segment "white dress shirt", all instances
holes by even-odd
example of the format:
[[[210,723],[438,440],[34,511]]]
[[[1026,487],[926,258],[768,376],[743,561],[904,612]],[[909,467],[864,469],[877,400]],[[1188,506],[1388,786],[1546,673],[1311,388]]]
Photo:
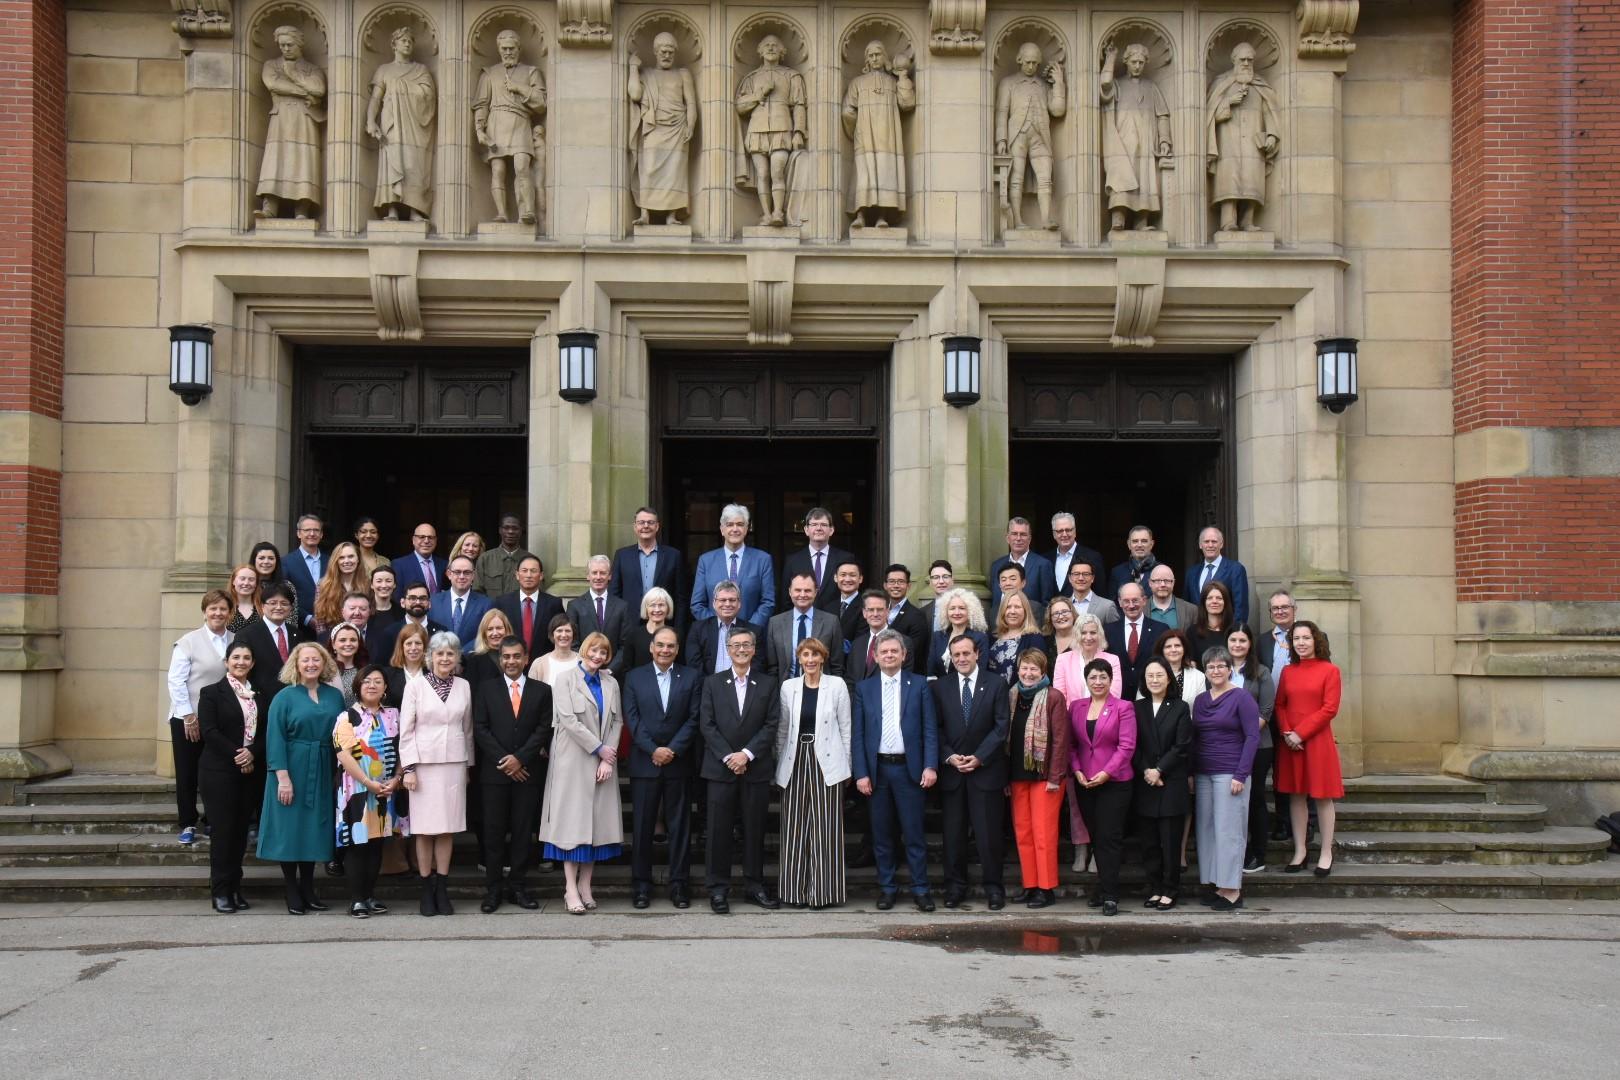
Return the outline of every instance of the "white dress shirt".
[[[900,720],[901,706],[902,675],[898,673],[893,676],[879,674],[882,705],[882,726],[879,749],[881,754],[904,754],[905,746]]]

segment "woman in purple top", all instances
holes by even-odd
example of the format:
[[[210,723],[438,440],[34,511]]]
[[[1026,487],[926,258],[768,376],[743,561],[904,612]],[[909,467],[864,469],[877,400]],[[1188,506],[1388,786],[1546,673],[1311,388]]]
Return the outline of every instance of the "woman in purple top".
[[[1242,869],[1246,848],[1250,774],[1259,744],[1259,709],[1254,697],[1231,682],[1232,657],[1224,647],[1216,646],[1203,653],[1203,667],[1209,686],[1193,703],[1195,794],[1198,863],[1201,882],[1214,887],[1214,894],[1204,902],[1219,912],[1241,908]]]

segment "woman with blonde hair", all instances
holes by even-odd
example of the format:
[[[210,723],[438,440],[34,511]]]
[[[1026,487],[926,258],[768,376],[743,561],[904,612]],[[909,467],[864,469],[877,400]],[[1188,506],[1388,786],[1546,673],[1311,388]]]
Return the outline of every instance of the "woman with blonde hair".
[[[501,642],[515,633],[505,614],[498,609],[492,608],[481,617],[477,630],[473,651],[463,657],[463,676],[469,684],[476,702],[482,684],[502,679],[498,661]]]
[[[330,799],[333,795],[335,757],[331,750],[333,725],[345,708],[342,693],[330,684],[338,675],[335,662],[323,646],[307,641],[293,645],[279,677],[284,686],[269,704],[264,736],[267,771],[275,780],[266,784],[261,810],[257,853],[259,858],[280,863],[284,879],[288,914],[303,915],[308,910],[326,910],[314,892],[313,873],[315,864],[332,860],[334,848]]]
[[[317,587],[314,608],[317,632],[324,632],[342,621],[342,607],[344,599],[351,593],[361,593],[371,598],[369,577],[362,568],[358,546],[349,540],[335,545],[329,557],[326,571]]]
[[[607,668],[613,654],[610,640],[598,631],[585,636],[575,666],[555,671],[552,680],[554,727],[539,833],[543,858],[562,862],[565,876],[565,907],[576,916],[596,908],[591,886],[594,863],[620,856],[623,842],[621,801],[616,776],[617,748],[623,721],[619,686]]]
[[[1055,663],[1057,658],[1080,648],[1078,621],[1078,610],[1068,597],[1059,595],[1048,601],[1041,629],[1047,641],[1049,658]]]
[[[944,677],[952,672],[948,651],[950,641],[964,634],[974,641],[981,657],[990,655],[990,643],[987,635],[988,627],[981,603],[971,591],[960,587],[949,589],[938,597],[934,606],[934,627],[927,660],[927,674],[935,678]]]
[[[459,535],[450,549],[446,561],[462,556],[469,558],[476,568],[479,559],[486,549],[485,542],[479,533],[470,530]],[[473,587],[476,591],[480,591],[476,583],[477,579],[475,574]]]
[[[1030,601],[1021,590],[1004,594],[996,617],[995,638],[986,656],[988,670],[999,676],[1010,686],[1017,678],[1016,666],[1017,658],[1029,649],[1045,650],[1045,641],[1031,615]]]

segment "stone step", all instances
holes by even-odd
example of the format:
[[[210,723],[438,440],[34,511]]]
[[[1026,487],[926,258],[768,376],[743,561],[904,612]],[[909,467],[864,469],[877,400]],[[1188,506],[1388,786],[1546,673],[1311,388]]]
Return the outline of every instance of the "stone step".
[[[1448,897],[1578,899],[1620,898],[1620,857],[1610,857],[1599,863],[1565,866],[1395,865],[1339,864],[1329,879],[1272,870],[1245,876],[1245,890],[1257,900],[1269,896],[1366,897]],[[0,901],[191,898],[201,901],[207,897],[207,869],[187,866],[119,867],[0,867]],[[260,864],[246,868],[244,891],[272,906],[280,896],[281,878],[278,869]],[[420,889],[409,874],[384,878],[377,889],[379,896],[397,901],[403,914]],[[629,892],[628,867],[610,864],[599,869],[594,880],[601,896],[623,896]],[[482,876],[470,865],[452,871],[451,892],[465,900],[482,892]],[[859,904],[876,894],[873,870],[851,870],[848,879],[852,901]],[[1085,895],[1095,884],[1095,875],[1064,873],[1060,894],[1070,899]],[[347,898],[344,882],[317,874],[317,892],[336,908]],[[561,874],[532,875],[532,892],[549,898],[561,895]],[[702,868],[694,866],[694,912],[703,910]],[[1140,893],[1140,877],[1132,866],[1125,875],[1127,895]],[[740,882],[733,887],[733,901],[739,901]],[[657,883],[662,898],[663,875],[660,870]],[[1007,881],[1016,889],[1015,876]]]
[[[49,835],[148,832],[178,832],[178,810],[171,799],[166,804],[150,803],[77,803],[54,805],[0,806],[0,836],[27,834]]]
[[[1574,827],[1552,827],[1530,832],[1446,832],[1402,831],[1338,832],[1336,839],[1339,855],[1346,863],[1426,865],[1452,864],[1507,865],[1568,865],[1601,862],[1607,857],[1608,836],[1597,829]],[[1268,859],[1274,862],[1291,858],[1291,845],[1271,844]]]
[[[1337,826],[1347,832],[1371,831],[1456,832],[1533,832],[1541,829],[1545,821],[1546,808],[1537,804],[1452,803],[1438,802],[1376,802],[1362,803],[1345,801],[1337,805]]]
[[[151,775],[125,774],[77,774],[46,780],[30,782],[19,789],[20,803],[35,806],[77,804],[173,804],[175,800],[174,780]]]
[[[1478,803],[1494,801],[1495,790],[1492,785],[1471,780],[1440,775],[1368,775],[1344,780],[1345,801],[1357,803],[1384,802],[1408,804],[1428,802],[1456,803]]]

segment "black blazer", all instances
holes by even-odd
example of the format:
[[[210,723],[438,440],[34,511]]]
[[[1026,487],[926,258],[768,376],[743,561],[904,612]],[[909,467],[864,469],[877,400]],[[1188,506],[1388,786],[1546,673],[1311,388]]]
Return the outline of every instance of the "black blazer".
[[[261,727],[268,714],[269,703],[283,687],[278,676],[283,663],[271,632],[260,616],[254,616],[233,639],[233,644],[245,641],[251,649],[254,657],[254,665],[248,680],[257,692]],[[314,639],[309,632],[297,626],[289,619],[285,624],[289,653],[297,644]]]
[[[403,695],[407,681],[405,671],[401,668],[389,666],[385,668],[387,683],[383,705],[397,709],[402,708]]]
[[[529,649],[530,662],[553,650],[547,631],[553,618],[564,613],[563,603],[556,597],[542,590],[536,594],[533,642]],[[521,592],[513,591],[494,599],[493,606],[504,614],[517,637],[522,635]]]
[[[1097,587],[1107,570],[1103,563],[1101,553],[1077,543],[1071,557],[1070,565],[1071,569],[1074,561],[1079,560],[1087,562],[1092,566],[1094,575],[1093,592],[1097,591]],[[1064,581],[1058,591],[1058,595],[1072,597],[1073,587],[1066,574]],[[1052,562],[1055,569],[1058,554],[1055,548],[1045,556]]]
[[[841,597],[835,594],[829,610],[839,617],[846,650],[849,642],[864,631],[865,624],[861,606],[861,595],[858,591],[847,607],[843,607]]]
[[[829,544],[824,562],[822,579],[813,607],[836,614],[839,610],[839,592],[834,577],[837,567],[845,562],[855,561],[853,554]],[[808,546],[785,557],[777,595],[778,613],[791,607],[788,590],[793,577],[800,575],[814,576],[813,563]]]
[[[518,713],[514,716],[504,678],[497,684],[498,692],[487,692],[477,697],[473,707],[473,724],[479,782],[490,784],[517,784],[496,766],[507,755],[515,755],[531,776],[524,786],[540,787],[538,764],[542,750],[549,745],[554,725],[551,688],[539,680],[525,677]]]
[[[712,616],[693,623],[686,641],[685,664],[705,677],[715,673],[718,663],[719,622],[717,617]],[[752,629],[756,637],[756,658],[762,657],[765,651],[765,628],[746,623],[739,620],[736,627]]]
[[[203,771],[256,780],[264,776],[266,718],[269,710],[269,699],[256,694],[259,720],[253,744],[254,772],[243,775],[233,759],[243,746],[245,739],[245,720],[238,697],[225,678],[216,683],[203,687],[199,692],[197,706],[199,729],[203,745],[198,768]]]
[[[632,740],[625,772],[632,779],[650,779],[662,776],[693,776],[693,750],[702,747],[697,738],[702,676],[691,668],[674,663],[670,670],[669,708],[666,712],[659,694],[654,666],[650,662],[631,669],[622,682],[622,709]],[[663,766],[654,765],[651,755],[659,747],[668,747],[675,755],[674,760]]]
[[[890,621],[889,626],[906,637],[908,644],[907,667],[916,674],[927,674],[927,651],[931,637],[931,628],[918,608],[908,600],[904,602],[899,613]]]
[[[1122,612],[1120,621],[1104,625],[1105,648],[1119,660],[1121,671],[1121,697],[1128,701],[1133,700],[1137,693],[1141,668],[1152,655],[1157,639],[1169,629],[1163,624],[1148,618],[1144,612],[1136,662],[1131,664],[1126,646],[1128,625]]]
[[[1186,781],[1190,771],[1193,727],[1188,703],[1178,699],[1167,700],[1154,717],[1150,700],[1142,699],[1134,702],[1137,728],[1137,741],[1132,760],[1134,792],[1134,812],[1145,817],[1170,817],[1184,815],[1189,812],[1189,798]],[[1150,768],[1158,769],[1164,782],[1162,787],[1149,786],[1142,778],[1143,771]]]
[[[397,645],[398,639],[406,624],[403,615],[400,619],[389,624],[380,630],[377,642],[378,648],[376,653],[371,655],[372,662],[383,664],[391,664],[394,651]],[[424,623],[430,639],[434,635],[449,628],[429,618]]]
[[[740,779],[748,783],[770,783],[775,775],[774,749],[776,729],[780,720],[778,680],[762,673],[756,667],[749,672],[744,708],[739,714],[731,669],[704,678],[699,710],[699,727],[705,746],[700,771],[701,777],[712,782],[735,783]],[[741,779],[724,765],[723,757],[745,749],[754,755]]]
[[[1109,573],[1106,589],[1098,590],[1094,582],[1093,590],[1117,603],[1119,590],[1125,584],[1134,582],[1142,588],[1146,597],[1150,592],[1147,582],[1151,572],[1158,564],[1155,557],[1138,571],[1134,570],[1131,561],[1128,557],[1125,561],[1112,567]]]
[[[574,649],[580,649],[586,636],[594,632],[602,632],[615,650],[607,669],[618,678],[626,668],[625,660],[619,648],[626,630],[635,617],[625,602],[608,594],[604,602],[605,622],[598,623],[594,601],[588,591],[568,602],[567,615],[575,631]]]
[[[879,670],[875,660],[869,665],[867,655],[872,633],[862,620],[861,627],[854,638],[850,640],[842,675],[853,694],[855,685]]]
[[[653,585],[670,593],[675,607],[668,617],[678,627],[684,627],[691,614],[686,590],[684,560],[678,549],[659,542],[657,546]],[[633,544],[616,550],[613,557],[610,581],[607,590],[609,596],[623,600],[629,609],[629,616],[632,621],[639,617],[643,593],[640,564],[639,545]]]
[[[1010,721],[1010,701],[1005,682],[980,665],[976,673],[970,712],[965,722],[962,711],[960,675],[953,669],[931,683],[939,724],[939,784],[943,789],[955,790],[965,784],[981,790],[999,791],[1007,785],[1007,760],[1005,749]],[[946,759],[954,755],[975,756],[981,763],[977,770],[964,774],[948,764]]]

